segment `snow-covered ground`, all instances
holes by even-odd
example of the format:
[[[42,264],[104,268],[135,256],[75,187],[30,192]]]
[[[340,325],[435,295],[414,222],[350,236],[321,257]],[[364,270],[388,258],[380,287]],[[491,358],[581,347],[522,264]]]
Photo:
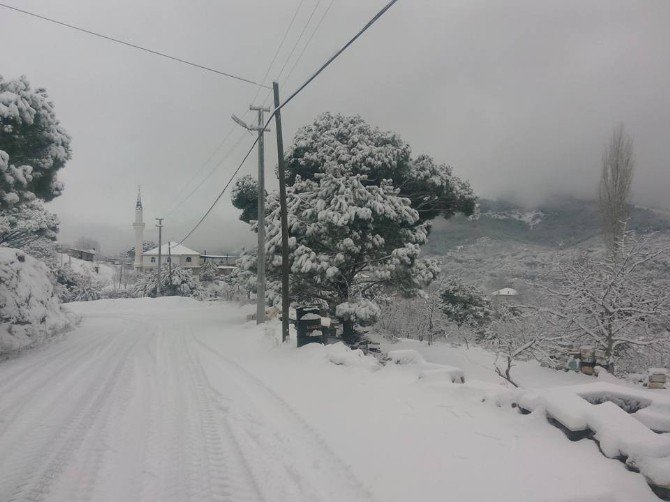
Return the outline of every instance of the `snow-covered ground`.
[[[0,364],[0,500],[162,500],[419,501],[657,501],[641,476],[627,471],[621,462],[603,457],[593,441],[570,442],[539,413],[523,415],[481,399],[499,383],[477,349],[429,349],[424,358],[464,368],[466,384],[419,380],[415,366],[391,364],[381,367],[340,347],[305,346],[299,350],[276,342],[277,324],[259,329],[244,320],[249,309],[232,304],[198,302],[183,298],[96,301],[68,305],[84,319],[79,327],[63,339]],[[556,385],[568,375],[551,372],[540,378],[535,371],[520,369],[539,386]],[[581,383],[582,377],[573,374],[566,383]]]

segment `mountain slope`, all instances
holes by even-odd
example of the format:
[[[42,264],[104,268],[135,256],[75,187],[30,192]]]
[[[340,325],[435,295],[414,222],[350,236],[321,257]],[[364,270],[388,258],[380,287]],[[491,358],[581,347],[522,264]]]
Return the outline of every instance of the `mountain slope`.
[[[458,215],[449,220],[437,220],[433,222],[432,230],[424,250],[424,254],[443,254],[448,250],[460,245],[470,244],[480,238],[485,237],[495,240],[534,244],[549,247],[569,247],[597,236],[600,232],[600,220],[597,201],[583,200],[570,197],[554,197],[534,207],[527,207],[504,200],[480,199],[479,217],[475,219]],[[647,233],[653,231],[670,231],[670,218],[661,212],[646,208],[632,206],[629,228],[641,233]]]

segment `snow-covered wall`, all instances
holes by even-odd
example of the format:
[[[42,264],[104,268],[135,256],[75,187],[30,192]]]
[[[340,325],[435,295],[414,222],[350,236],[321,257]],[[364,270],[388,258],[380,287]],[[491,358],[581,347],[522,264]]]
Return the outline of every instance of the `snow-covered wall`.
[[[18,250],[0,246],[0,356],[41,343],[51,337],[69,328],[74,318],[71,314],[61,308],[54,286],[53,278],[45,264]]]

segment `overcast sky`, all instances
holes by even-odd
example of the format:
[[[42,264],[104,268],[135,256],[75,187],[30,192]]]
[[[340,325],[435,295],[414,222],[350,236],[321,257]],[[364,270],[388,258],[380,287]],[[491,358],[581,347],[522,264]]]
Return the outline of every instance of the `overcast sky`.
[[[638,169],[634,184],[635,202],[670,208],[670,1],[646,1],[492,1],[400,0],[385,16],[282,112],[286,146],[297,129],[323,111],[359,114],[374,125],[400,133],[416,154],[426,153],[450,165],[484,197],[513,195],[534,202],[552,193],[569,192],[581,197],[595,194],[601,153],[613,127],[622,122],[634,137]],[[165,220],[165,236],[179,241],[210,205],[254,138],[231,122],[230,114],[244,115],[257,89],[250,86],[0,8],[0,72],[7,80],[25,73],[33,85],[47,87],[60,120],[72,136],[73,157],[60,176],[67,189],[50,207],[61,216],[61,240],[87,236],[99,240],[108,253],[133,245],[132,223],[137,184],[143,187],[148,238],[157,239],[152,218],[165,215],[220,163],[199,189]],[[107,0],[4,0],[12,5],[255,80],[262,78],[300,0]],[[281,90],[285,96],[384,5],[387,0],[334,0],[321,26]],[[225,195],[211,216],[186,244],[197,249],[235,249],[254,240]],[[305,0],[267,81],[277,77],[314,7],[318,8],[279,81],[283,80],[331,0]],[[276,165],[275,128],[265,141],[268,172]],[[255,153],[244,166],[242,174],[256,171]]]

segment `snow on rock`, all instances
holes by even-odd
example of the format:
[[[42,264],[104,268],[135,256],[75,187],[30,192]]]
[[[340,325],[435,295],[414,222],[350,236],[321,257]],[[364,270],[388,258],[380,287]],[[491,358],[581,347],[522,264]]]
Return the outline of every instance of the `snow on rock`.
[[[74,317],[60,308],[51,275],[45,264],[16,249],[0,247],[0,356],[38,344],[70,327]]]
[[[343,342],[325,346],[325,350],[328,360],[334,364],[350,367],[358,367],[376,370],[380,368],[379,362],[372,356],[367,356],[359,349],[352,349],[347,347]]]
[[[463,370],[459,368],[452,366],[427,362],[417,351],[410,349],[402,349],[388,352],[387,357],[396,364],[405,365],[415,365],[419,367],[419,379],[427,381],[443,380],[450,381],[454,383],[464,383],[465,379]]]
[[[425,359],[417,351],[410,349],[401,349],[401,350],[388,351],[387,357],[392,361],[397,364],[407,365],[410,364],[417,364],[421,365],[426,363]]]

